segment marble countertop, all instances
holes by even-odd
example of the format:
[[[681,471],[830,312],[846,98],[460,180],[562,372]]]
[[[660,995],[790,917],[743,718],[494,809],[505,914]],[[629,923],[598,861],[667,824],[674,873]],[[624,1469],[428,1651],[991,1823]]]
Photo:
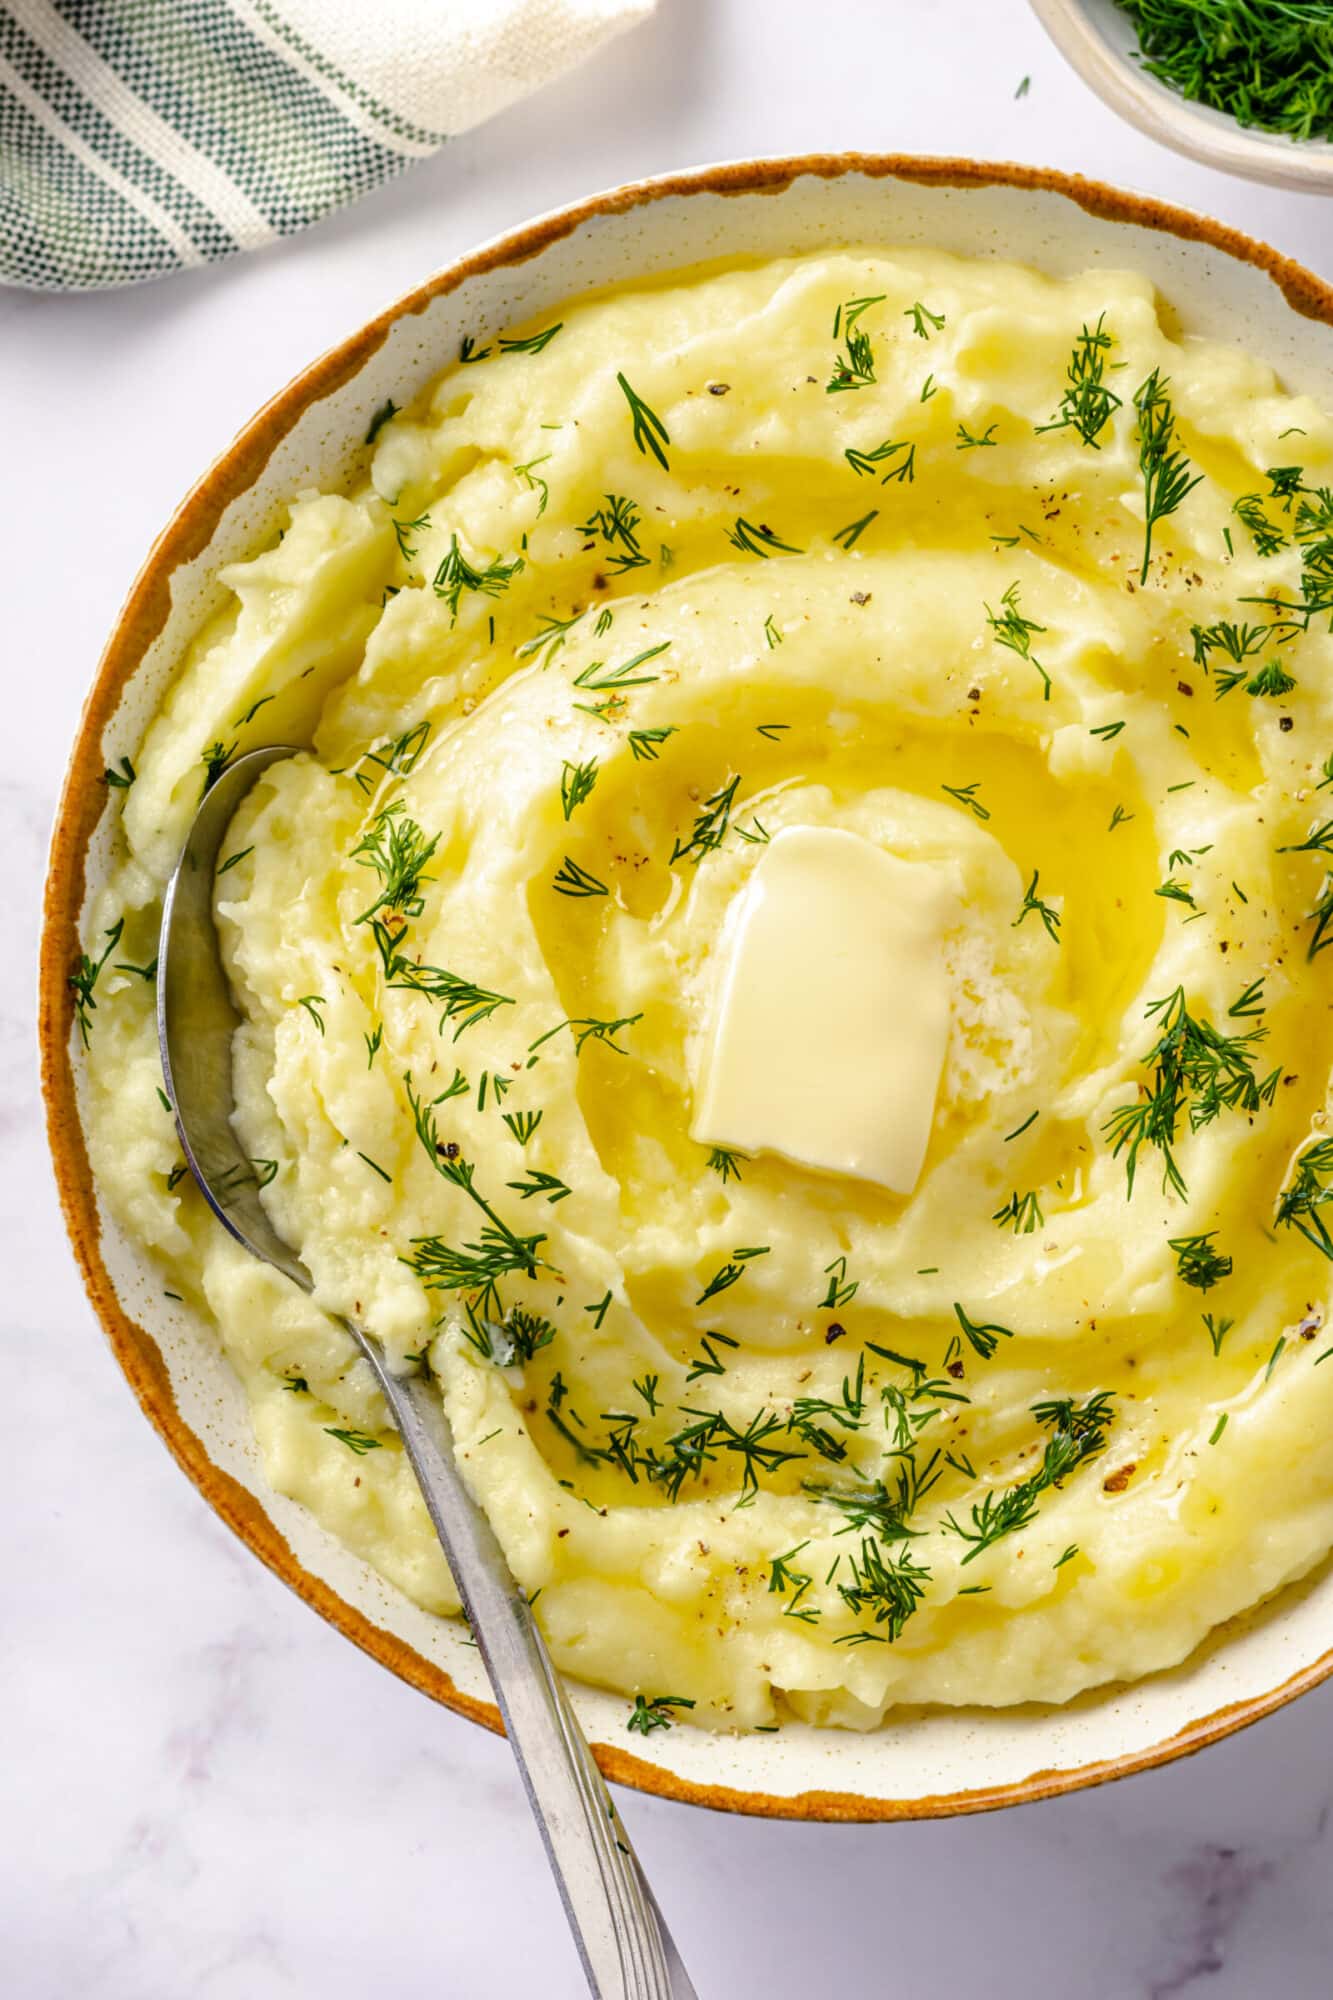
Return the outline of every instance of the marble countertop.
[[[1333,276],[1331,209],[1318,198],[1255,188],[1183,162],[1117,122],[1064,66],[1020,0],[849,0],[815,11],[795,0],[662,0],[657,20],[536,101],[512,111],[350,212],[264,256],[133,291],[82,300],[0,293],[7,752],[0,760],[0,845],[22,890],[0,959],[0,1250],[8,1293],[0,1510],[6,1523],[0,1869],[1,1983],[17,2000],[358,1999],[370,1990],[445,2000],[577,2000],[583,1988],[505,1746],[403,1688],[313,1616],[234,1541],[168,1459],[119,1376],[76,1281],[47,1173],[33,1058],[33,959],[48,826],[74,721],[107,628],[151,539],[195,475],[260,403],[318,351],[438,264],[529,214],[621,179],[725,157],[847,147],[1004,157],[1080,169],[1220,215]],[[1257,1991],[1300,2000],[1328,1994],[1332,1948],[1333,1685],[1191,1762],[1064,1800],[972,1820],[866,1829],[746,1822],[626,1794],[624,1812],[704,1999],[823,1991],[1014,2000],[1038,1988],[1071,2000],[1246,2000]]]

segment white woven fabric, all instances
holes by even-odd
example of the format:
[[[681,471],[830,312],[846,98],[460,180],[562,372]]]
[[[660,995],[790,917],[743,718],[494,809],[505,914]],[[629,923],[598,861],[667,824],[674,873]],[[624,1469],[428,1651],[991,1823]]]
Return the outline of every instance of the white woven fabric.
[[[615,34],[651,13],[655,0],[280,0],[280,12],[295,31],[410,123],[454,136],[486,120],[584,60]]]
[[[263,246],[350,202],[581,61],[615,34],[650,14],[655,0],[0,0],[0,282],[34,289],[83,290],[127,284]]]

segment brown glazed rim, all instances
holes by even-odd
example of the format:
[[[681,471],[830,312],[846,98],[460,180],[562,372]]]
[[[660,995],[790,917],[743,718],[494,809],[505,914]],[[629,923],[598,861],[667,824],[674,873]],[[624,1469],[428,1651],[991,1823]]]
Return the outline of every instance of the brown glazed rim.
[[[102,737],[127,683],[168,618],[171,573],[206,547],[226,507],[256,481],[272,452],[307,409],[353,377],[398,321],[485,270],[523,263],[597,215],[615,215],[681,195],[779,193],[801,176],[859,175],[965,190],[999,185],[1057,193],[1092,215],[1201,242],[1268,275],[1294,312],[1333,326],[1333,288],[1262,242],[1206,217],[1074,175],[1012,164],[894,155],[829,154],[728,164],[626,185],[519,228],[430,278],[316,361],[260,410],[190,492],[151,549],[108,641],[84,707],[56,819],[45,894],[40,966],[40,1047],[48,1132],[67,1229],[93,1305],[142,1408],[185,1473],[226,1523],[287,1584],[336,1628],[405,1681],[456,1712],[499,1732],[497,1708],[463,1693],[439,1667],[354,1608],[301,1564],[255,1497],[215,1463],[180,1414],[159,1346],[121,1307],[101,1255],[99,1218],[75,1095],[71,1050],[73,1006],[67,975],[77,956],[88,844],[104,807]],[[853,1822],[932,1818],[1034,1801],[1144,1770],[1199,1750],[1289,1702],[1333,1673],[1333,1649],[1272,1690],[1213,1712],[1146,1750],[1069,1769],[1040,1770],[1013,1784],[906,1800],[820,1790],[788,1796],[693,1783],[611,1744],[594,1747],[607,1778],[670,1799],[764,1817]]]

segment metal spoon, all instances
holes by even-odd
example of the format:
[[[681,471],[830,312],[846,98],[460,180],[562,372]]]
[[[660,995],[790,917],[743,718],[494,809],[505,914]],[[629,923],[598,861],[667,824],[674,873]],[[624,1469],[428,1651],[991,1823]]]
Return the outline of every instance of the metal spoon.
[[[439,1538],[487,1671],[591,1989],[597,2000],[696,2000],[696,1996],[526,1602],[484,1514],[468,1493],[456,1466],[452,1435],[437,1392],[425,1374],[395,1376],[375,1338],[349,1320],[341,1320],[377,1377]],[[240,757],[212,785],[198,811],[165,895],[159,947],[158,1028],[164,1075],[184,1153],[198,1186],[219,1220],[251,1253],[275,1267],[309,1294],[313,1279],[296,1252],[276,1232],[258,1196],[258,1179],[233,1130],[232,1036],[240,1023],[223,970],[213,915],[215,869],[222,838],[240,802],[262,770],[295,752],[291,746],[271,746]]]

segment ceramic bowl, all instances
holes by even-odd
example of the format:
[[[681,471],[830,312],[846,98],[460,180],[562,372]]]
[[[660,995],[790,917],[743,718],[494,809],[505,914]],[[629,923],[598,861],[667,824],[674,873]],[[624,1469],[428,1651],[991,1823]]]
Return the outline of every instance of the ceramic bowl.
[[[837,155],[730,165],[624,187],[555,213],[488,244],[422,284],[314,363],[259,413],[190,493],[149,554],[104,653],[80,724],[56,825],[46,899],[40,1024],[50,1143],[71,1238],[94,1306],[141,1404],[186,1473],[250,1548],[338,1629],[403,1679],[471,1720],[499,1727],[480,1663],[460,1624],[434,1618],[394,1591],[296,1505],[268,1490],[242,1395],[207,1325],[164,1298],[160,1276],[100,1208],[80,1124],[81,1060],[68,986],[83,905],[108,871],[114,808],[100,773],[137,746],[191,636],[219,599],[216,570],[265,542],[282,501],[304,486],[336,487],[360,457],[369,419],[390,395],[403,405],[457,353],[461,333],[525,322],[574,293],[726,257],[765,257],[861,241],[1021,260],[1059,275],[1097,266],[1138,269],[1154,279],[1184,330],[1244,344],[1270,360],[1290,385],[1333,403],[1333,290],[1272,251],[1212,221],[1058,173],[955,161]],[[977,1810],[1059,1793],[1183,1755],[1274,1709],[1333,1671],[1333,1568],[1328,1568],[1226,1629],[1177,1669],[1056,1707],[900,1713],[871,1736],[786,1725],[779,1733],[732,1738],[681,1727],[628,1744],[623,1699],[576,1689],[576,1705],[608,1776],[655,1793],[732,1810],[807,1819],[895,1819]]]
[[[1257,182],[1311,192],[1333,191],[1333,144],[1323,140],[1300,141],[1257,127],[1245,128],[1223,112],[1186,99],[1150,74],[1136,55],[1139,45],[1135,22],[1114,0],[1031,0],[1032,8],[1059,49],[1083,79],[1109,107],[1145,134],[1200,162]]]

